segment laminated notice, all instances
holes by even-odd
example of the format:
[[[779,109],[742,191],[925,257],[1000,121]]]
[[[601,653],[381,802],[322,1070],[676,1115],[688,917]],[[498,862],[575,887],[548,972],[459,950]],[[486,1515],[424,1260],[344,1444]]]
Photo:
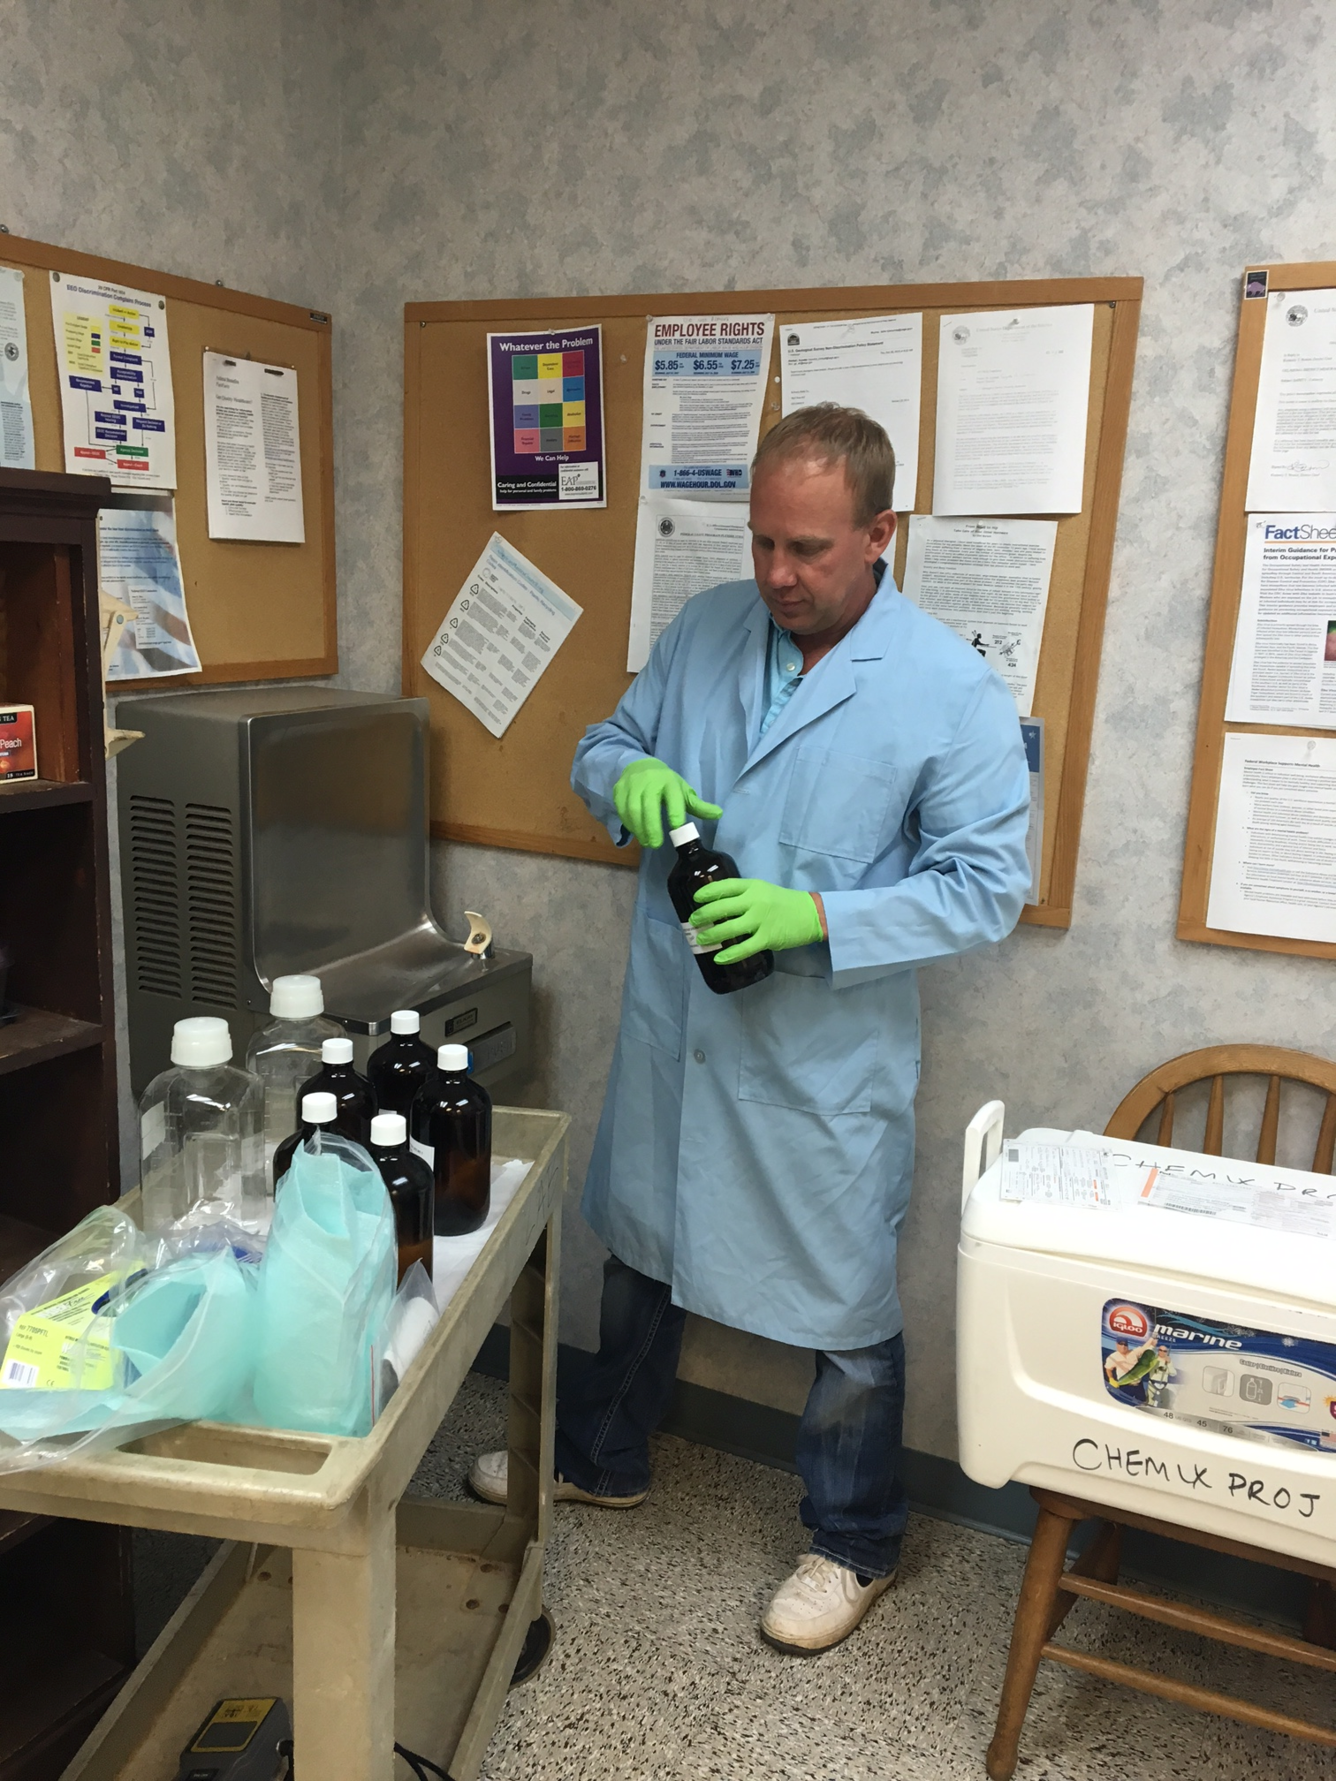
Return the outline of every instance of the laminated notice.
[[[109,1390],[114,1383],[114,1368],[109,1339],[110,1320],[99,1316],[98,1308],[122,1277],[112,1272],[21,1315],[15,1323],[0,1369],[0,1387],[24,1389],[56,1389]]]

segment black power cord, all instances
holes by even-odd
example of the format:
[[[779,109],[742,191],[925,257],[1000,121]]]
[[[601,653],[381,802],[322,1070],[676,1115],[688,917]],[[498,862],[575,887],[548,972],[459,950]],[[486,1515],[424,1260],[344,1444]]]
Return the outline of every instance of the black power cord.
[[[417,1781],[431,1781],[431,1777],[437,1777],[441,1781],[452,1781],[447,1772],[429,1759],[411,1751],[397,1742],[393,1745],[395,1753],[404,1759],[412,1771]]]

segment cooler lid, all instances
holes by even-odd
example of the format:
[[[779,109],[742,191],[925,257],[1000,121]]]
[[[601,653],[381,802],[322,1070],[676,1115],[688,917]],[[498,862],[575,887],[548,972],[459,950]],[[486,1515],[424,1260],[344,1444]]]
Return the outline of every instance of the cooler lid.
[[[1000,1196],[1005,1153],[976,1183],[962,1214],[962,1236],[988,1244],[1053,1255],[1136,1266],[1208,1282],[1243,1286],[1281,1299],[1298,1299],[1330,1307],[1336,1300],[1336,1178],[1075,1131],[1033,1127],[1007,1143],[1069,1144],[1101,1150],[1108,1156],[1112,1203],[1102,1207],[1003,1200]]]

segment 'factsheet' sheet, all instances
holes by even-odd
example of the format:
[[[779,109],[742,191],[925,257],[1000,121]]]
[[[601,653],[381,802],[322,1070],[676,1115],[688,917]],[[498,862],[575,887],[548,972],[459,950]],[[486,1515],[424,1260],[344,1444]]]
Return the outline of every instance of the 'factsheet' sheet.
[[[479,719],[494,737],[501,737],[583,612],[582,608],[530,561],[495,532],[447,612],[420,664],[434,679]]]
[[[1227,722],[1293,724],[1336,730],[1336,513],[1251,515],[1248,519],[1241,594],[1225,716]]]

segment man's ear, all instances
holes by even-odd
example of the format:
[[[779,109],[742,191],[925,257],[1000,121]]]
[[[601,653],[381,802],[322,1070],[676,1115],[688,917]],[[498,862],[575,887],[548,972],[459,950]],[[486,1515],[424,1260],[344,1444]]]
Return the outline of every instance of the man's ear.
[[[894,537],[897,527],[896,514],[891,510],[886,510],[875,517],[868,530],[869,562],[874,562],[884,554]]]

